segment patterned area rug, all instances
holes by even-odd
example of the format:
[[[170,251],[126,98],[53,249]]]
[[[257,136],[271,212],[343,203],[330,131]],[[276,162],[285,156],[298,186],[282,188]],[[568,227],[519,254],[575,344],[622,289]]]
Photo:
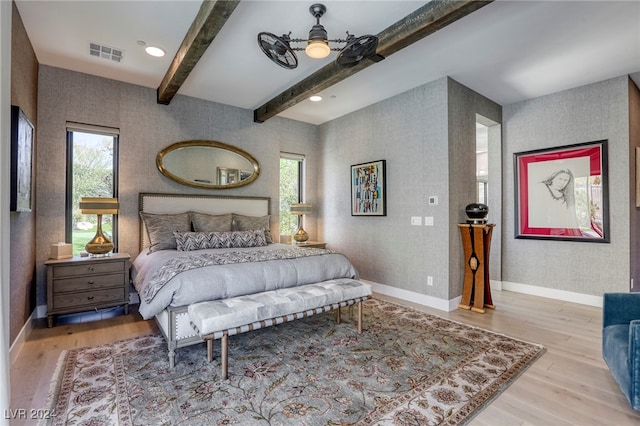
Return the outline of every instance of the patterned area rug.
[[[207,364],[204,344],[178,349],[176,368],[169,371],[165,341],[158,335],[140,337],[93,348],[76,349],[63,353],[51,388],[49,408],[56,414],[50,424],[85,425],[232,425],[341,425],[345,424],[376,425],[453,425],[466,423],[544,353],[543,347],[382,301],[374,299],[364,303],[364,333],[358,336],[355,326],[356,308],[352,319],[345,308],[342,323],[337,325],[331,313],[318,315],[273,327],[229,337],[229,379],[221,382],[219,360]]]

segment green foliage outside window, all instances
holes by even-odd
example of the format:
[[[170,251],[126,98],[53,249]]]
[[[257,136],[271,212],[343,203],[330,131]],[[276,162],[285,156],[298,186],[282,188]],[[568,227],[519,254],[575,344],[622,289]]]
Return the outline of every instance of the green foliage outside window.
[[[301,162],[297,160],[282,158],[280,160],[280,189],[279,187],[280,201],[279,228],[280,235],[291,235],[295,234],[298,228],[298,217],[290,214],[290,205],[300,201],[300,194],[299,189],[300,185],[299,178],[299,170]]]

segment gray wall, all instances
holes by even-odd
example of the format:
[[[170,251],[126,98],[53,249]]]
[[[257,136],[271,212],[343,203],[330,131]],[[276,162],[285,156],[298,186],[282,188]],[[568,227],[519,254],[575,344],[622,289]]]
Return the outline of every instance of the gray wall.
[[[475,197],[475,178],[469,166],[475,162],[475,113],[503,123],[503,215],[494,205],[489,220],[498,223],[503,235],[492,243],[492,258],[502,256],[501,280],[600,296],[605,291],[627,291],[631,268],[630,253],[633,238],[630,213],[631,146],[630,133],[638,133],[638,125],[630,129],[629,114],[638,109],[638,101],[629,104],[630,89],[627,77],[615,79],[505,107],[501,121],[499,106],[450,79],[443,78],[348,115],[318,127],[277,117],[262,124],[253,124],[251,111],[177,95],[169,107],[155,104],[155,90],[50,67],[42,66],[39,73],[37,219],[38,304],[44,304],[44,264],[50,243],[64,239],[65,145],[65,122],[72,121],[120,128],[120,250],[136,255],[138,238],[137,197],[139,192],[210,193],[271,196],[272,227],[277,228],[278,162],[280,150],[307,155],[307,201],[321,208],[305,220],[312,239],[326,240],[330,247],[348,255],[365,279],[445,300],[459,296],[462,284],[462,249],[456,223],[464,221],[463,207]],[[596,244],[513,239],[513,152],[588,141],[609,138],[611,244]],[[155,153],[172,143],[189,139],[214,139],[240,147],[255,156],[262,165],[261,177],[249,187],[223,191],[208,191],[185,187],[164,178],[155,167]],[[387,217],[351,217],[350,212],[350,165],[381,159],[387,160]],[[409,225],[411,216],[434,216],[434,227]],[[427,196],[439,196],[439,206],[427,206]],[[428,274],[434,277],[434,287],[425,285]]]
[[[640,146],[640,91],[630,78],[628,79],[629,95],[629,158],[630,170],[629,191],[631,195],[630,210],[630,233],[631,245],[630,249],[631,275],[634,279],[634,285],[631,290],[635,292],[640,292],[640,238],[635,237],[640,233],[640,208],[636,207],[636,203],[640,203],[640,194],[636,194],[636,185],[640,185],[638,177],[640,172],[640,156],[636,157],[636,148]]]
[[[46,304],[45,270],[43,264],[48,258],[50,244],[64,240],[66,121],[120,128],[119,175],[119,251],[136,255],[138,251],[138,193],[146,192],[198,193],[271,197],[271,225],[273,235],[278,235],[279,152],[283,151],[305,154],[307,161],[307,176],[306,201],[317,205],[318,195],[314,183],[318,178],[318,130],[315,126],[287,119],[275,118],[263,124],[254,124],[252,111],[178,95],[168,106],[156,104],[156,90],[47,66],[41,66],[39,77],[38,171],[37,194],[38,199],[37,222],[38,305]],[[260,178],[249,186],[225,190],[201,190],[180,185],[164,177],[155,167],[156,153],[174,142],[191,139],[210,139],[237,146],[253,155],[261,165]],[[316,237],[316,217],[310,216],[304,224],[312,239]]]
[[[34,162],[32,173],[32,212],[10,212],[10,304],[11,308],[10,323],[10,343],[14,341],[35,308],[35,280],[36,258],[35,252],[36,232],[36,218],[37,200],[33,183],[37,178],[37,168]],[[11,50],[11,104],[19,106],[35,127],[39,127],[37,109],[38,62],[16,6],[12,1]],[[36,136],[33,149],[37,152],[38,141]]]
[[[546,288],[599,296],[608,291],[628,291],[630,279],[630,241],[638,238],[631,233],[630,222],[630,198],[629,183],[633,178],[630,172],[629,117],[629,78],[625,76],[503,107],[504,167],[504,232],[502,257],[503,267],[503,281],[513,282]],[[611,244],[559,241],[514,239],[514,189],[513,154],[517,152],[599,140],[608,139],[610,230]]]
[[[476,170],[474,166],[476,162],[476,113],[497,123],[502,123],[502,107],[451,79],[448,79],[448,136],[449,156],[448,160],[449,204],[449,238],[451,246],[449,261],[450,276],[448,300],[462,294],[464,274],[464,258],[460,231],[456,224],[465,222],[467,218],[464,209],[469,203],[476,202],[477,195]],[[501,176],[499,162],[501,155],[500,146],[490,145],[490,167],[489,191],[490,196],[488,221],[496,225],[493,231],[491,246],[492,255],[490,260],[492,265],[490,279],[500,280],[500,255],[502,222],[500,213],[502,200],[500,192]]]
[[[319,192],[323,196],[321,234],[331,247],[348,254],[364,279],[446,300],[459,296],[462,288],[463,260],[461,238],[456,224],[466,220],[463,210],[468,203],[475,201],[476,191],[475,163],[475,114],[479,113],[500,122],[500,107],[448,78],[443,78],[330,122],[321,126],[322,154],[322,185]],[[350,165],[382,159],[386,160],[387,217],[350,216]],[[411,216],[433,216],[434,227],[410,225]],[[436,206],[428,206],[427,197],[437,195],[440,203]],[[426,280],[429,275],[434,278],[434,286],[427,286]]]

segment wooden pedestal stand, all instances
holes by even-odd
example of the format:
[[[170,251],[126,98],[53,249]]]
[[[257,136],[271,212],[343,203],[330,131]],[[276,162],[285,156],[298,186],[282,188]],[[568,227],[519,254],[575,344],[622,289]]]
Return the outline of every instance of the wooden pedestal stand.
[[[464,284],[462,298],[459,308],[481,313],[485,313],[485,308],[495,309],[492,300],[491,295],[489,275],[489,256],[492,231],[496,224],[458,224],[461,233],[464,251],[465,263]]]

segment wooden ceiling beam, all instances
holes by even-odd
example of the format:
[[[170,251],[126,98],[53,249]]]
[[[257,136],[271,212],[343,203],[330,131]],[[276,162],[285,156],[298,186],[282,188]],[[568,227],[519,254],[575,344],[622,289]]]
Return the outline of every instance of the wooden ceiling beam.
[[[379,41],[376,53],[383,56],[387,57],[483,7],[489,4],[494,0],[481,1],[475,0],[432,0],[406,17],[390,26],[377,35]],[[307,99],[311,96],[351,76],[375,63],[371,60],[366,60],[350,68],[341,68],[334,61],[319,70],[281,93],[261,106],[254,110],[254,121],[261,123],[283,111]]]
[[[165,105],[169,104],[214,39],[225,24],[241,0],[204,0],[195,18],[185,36],[171,64],[157,90],[157,102]]]

